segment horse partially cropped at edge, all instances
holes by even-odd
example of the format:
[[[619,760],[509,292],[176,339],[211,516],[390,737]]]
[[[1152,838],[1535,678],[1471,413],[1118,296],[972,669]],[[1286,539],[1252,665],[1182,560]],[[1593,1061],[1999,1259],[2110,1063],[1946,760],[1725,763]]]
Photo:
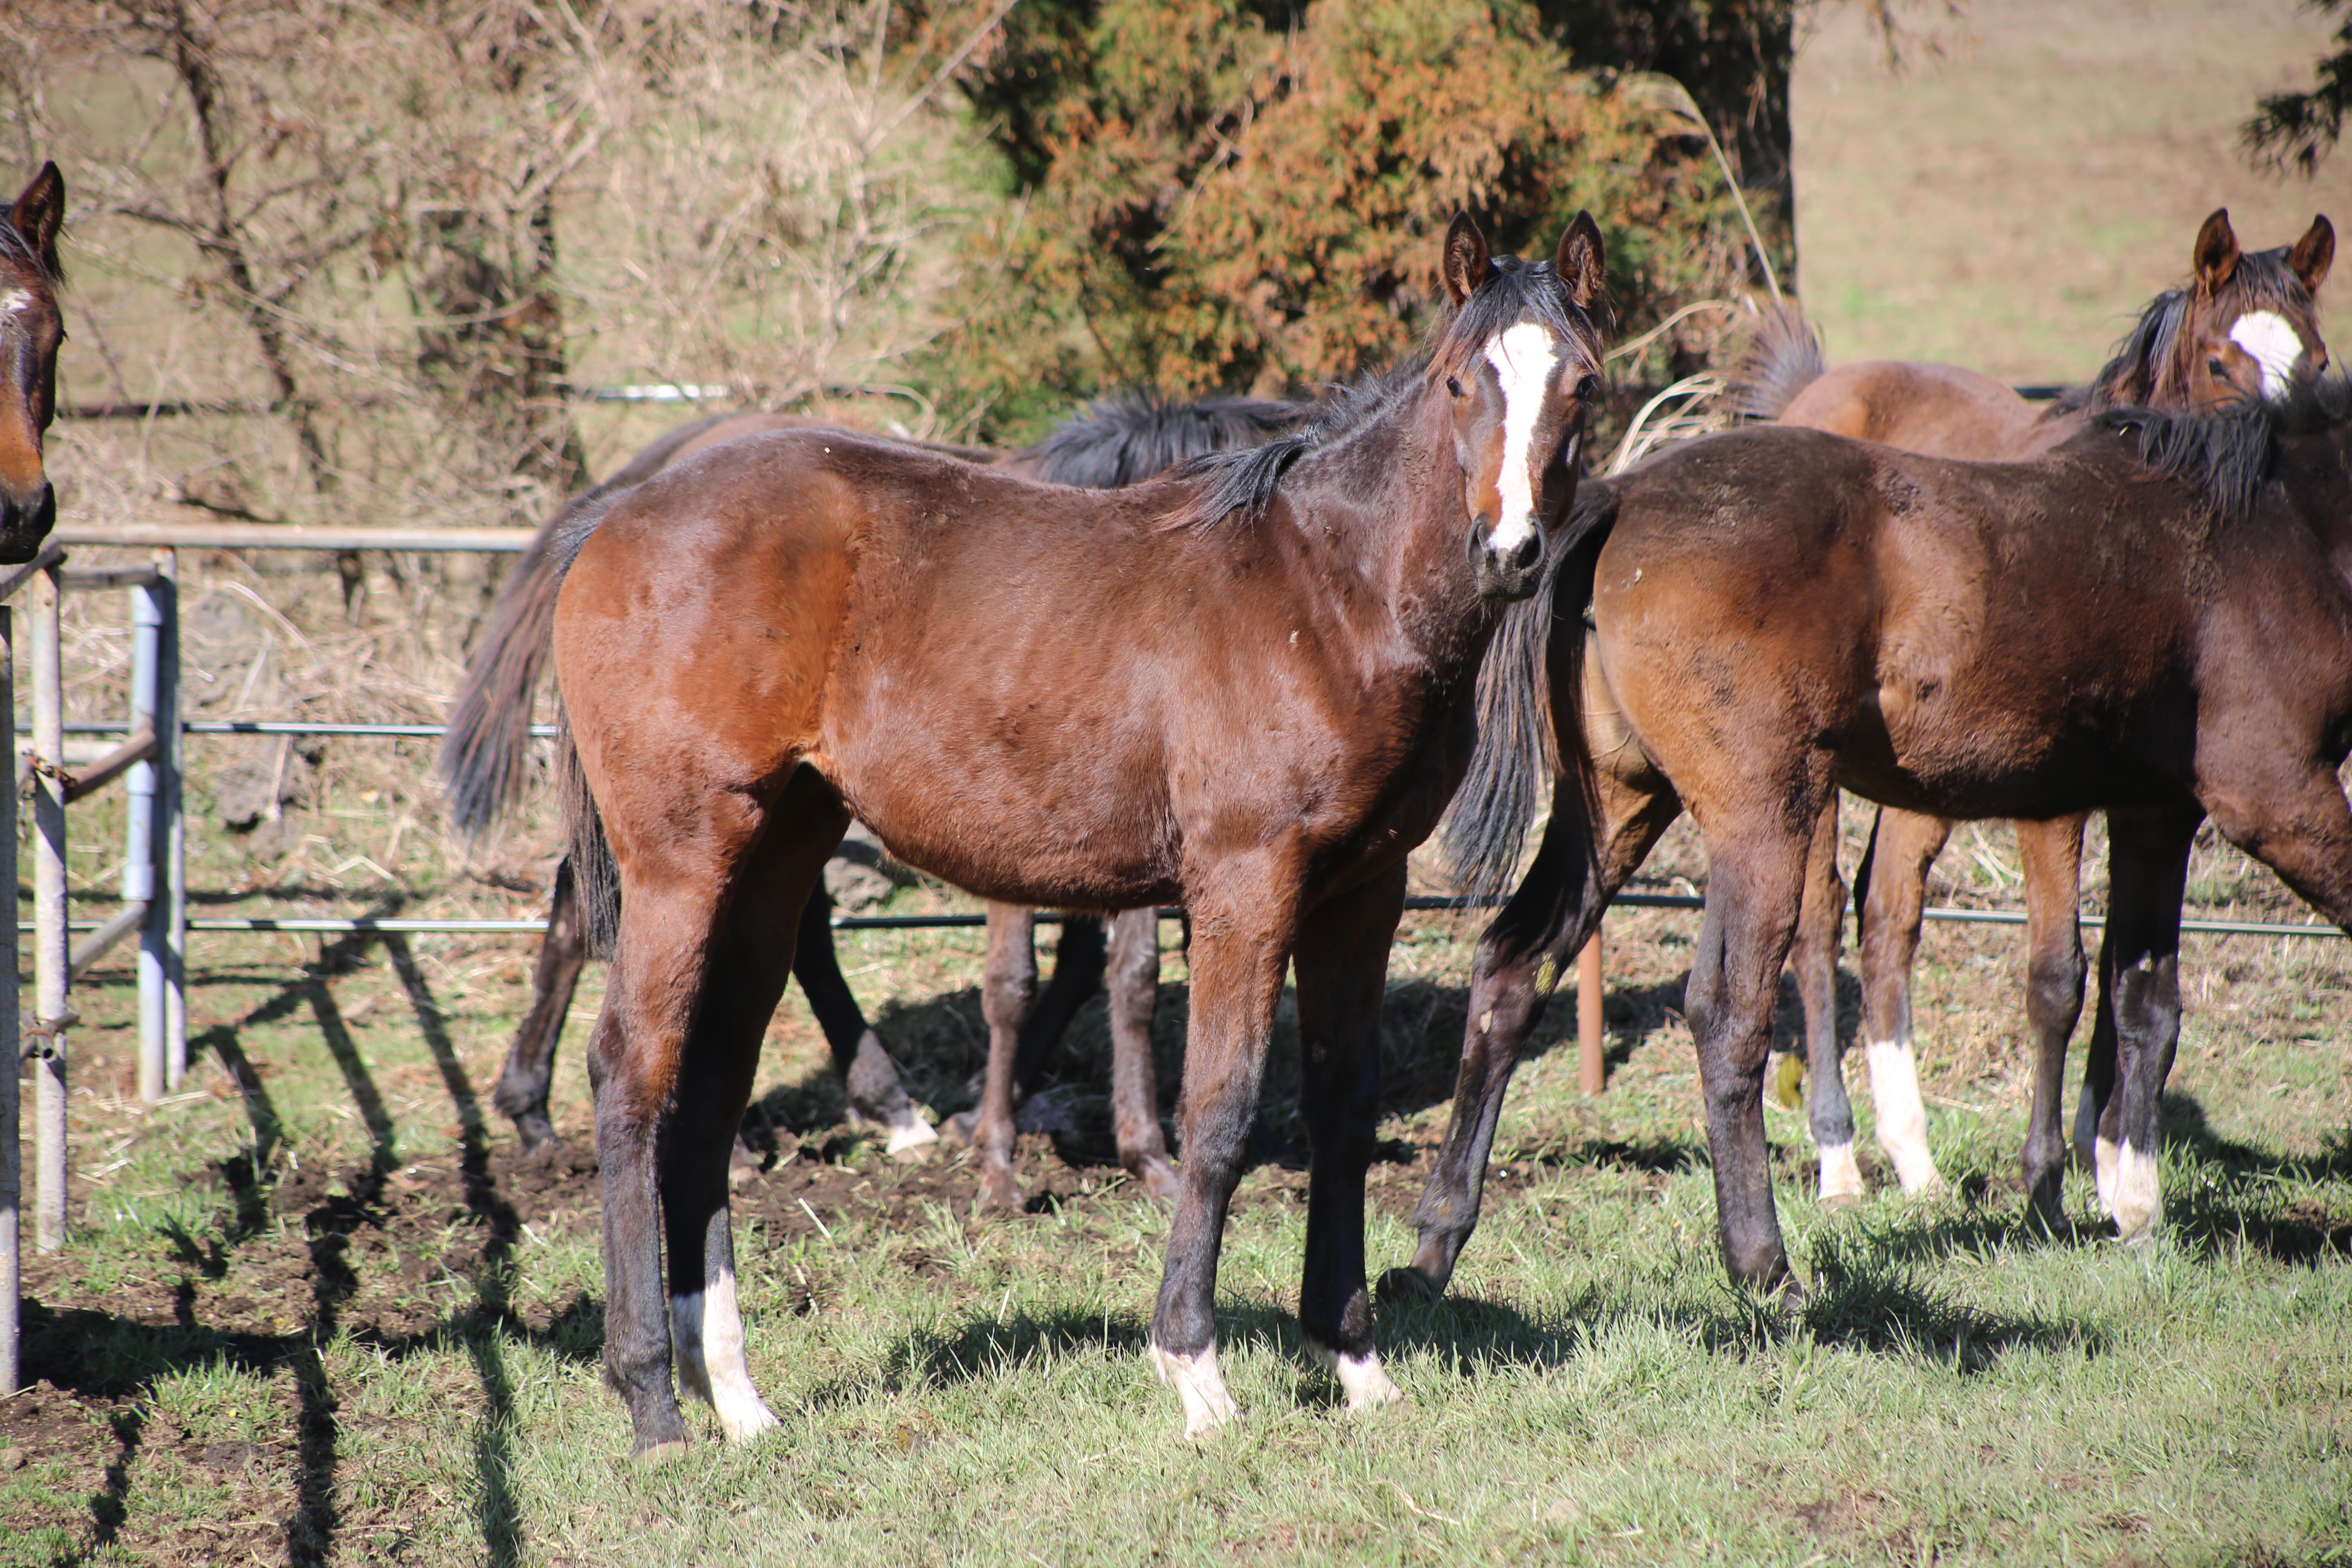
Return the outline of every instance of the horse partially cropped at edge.
[[[1108,977],[1114,1052],[1114,1122],[1120,1161],[1153,1196],[1173,1201],[1176,1178],[1160,1127],[1150,1038],[1160,972],[1156,910],[1127,910],[1108,920],[1080,913],[1065,920],[1051,982],[1039,991],[1032,911],[992,904],[982,1007],[991,1029],[991,1061],[1005,1064],[1010,1075],[958,1129],[979,1147],[983,1204],[1012,1208],[1020,1199],[1010,1160],[1013,1106],[1036,1086],[1045,1052]],[[667,434],[551,518],[500,591],[456,700],[440,761],[456,827],[475,837],[515,808],[528,775],[528,732],[553,616],[557,564],[549,546],[561,526],[681,459],[736,437],[786,429],[840,428],[808,416],[758,413],[708,416]],[[1130,391],[1098,399],[1032,447],[1011,453],[916,442],[922,449],[990,464],[1046,483],[1118,489],[1209,452],[1258,446],[1300,425],[1310,406],[1221,395],[1181,401]],[[842,1074],[850,1122],[882,1131],[890,1155],[919,1153],[936,1137],[906,1096],[895,1062],[864,1016],[841,972],[834,942],[831,900],[820,880],[798,929],[792,968]],[[549,927],[535,964],[533,999],[515,1034],[493,1098],[529,1151],[556,1140],[548,1108],[557,1046],[588,952],[569,858],[555,871]],[[739,1169],[752,1157],[738,1143]]]
[[[2320,215],[2292,248],[2244,253],[2223,208],[2206,218],[2193,242],[2191,280],[2154,299],[2090,385],[2040,409],[2000,383],[1959,366],[1878,361],[1826,370],[1814,335],[1790,312],[1771,316],[1734,380],[1747,415],[1870,440],[1933,457],[2013,461],[2057,447],[2105,409],[2134,406],[2213,411],[2247,399],[2277,398],[2314,382],[2328,364],[2315,300],[2332,263],[2336,239],[2328,218]],[[1906,1192],[1942,1184],[1928,1142],[1914,1056],[1910,972],[1920,937],[1927,875],[1954,826],[1944,818],[1886,806],[1877,813],[1856,884],[1864,1044],[1869,1066],[1877,1139]],[[1835,963],[1845,897],[1836,864],[1836,812],[1832,806],[1814,843],[1792,962],[1805,1014],[1811,1116],[1823,1200],[1835,1205],[1864,1193],[1835,1024]],[[2060,1095],[2066,1047],[2082,1009],[2086,965],[2075,920],[2084,815],[2016,823],[2028,919],[2026,1010],[2042,1085]],[[2115,1145],[2095,1132],[2114,1079],[2112,1020],[2096,1008],[2074,1142],[2106,1202],[2116,1175]],[[2045,1219],[2057,1215],[2063,1145],[2030,1147],[2023,1157],[2030,1191]]]
[[[1550,264],[1495,259],[1466,216],[1448,227],[1440,268],[1453,309],[1426,356],[1353,389],[1301,434],[1123,491],[1054,489],[877,441],[807,431],[728,443],[619,497],[579,547],[560,591],[553,648],[565,716],[557,755],[572,788],[574,851],[592,917],[617,922],[611,978],[593,1038],[606,1268],[605,1373],[628,1407],[639,1457],[662,1458],[685,1441],[671,1369],[740,1441],[775,1424],[750,1381],[736,1299],[724,1155],[785,970],[781,955],[824,859],[854,815],[903,860],[993,900],[1034,907],[1123,909],[1181,900],[1194,921],[1180,1191],[1150,1339],[1195,1433],[1235,1416],[1217,1364],[1213,1302],[1218,1253],[1286,965],[1295,964],[1302,1040],[1302,1110],[1314,1146],[1299,1325],[1355,1408],[1397,1397],[1378,1357],[1363,1268],[1363,1178],[1372,1151],[1385,955],[1403,903],[1405,855],[1435,826],[1475,740],[1467,699],[1501,602],[1530,592],[1575,490],[1581,431],[1602,370],[1601,238],[1580,214]]]
[[[1441,1289],[1475,1219],[1483,1155],[1520,1047],[1559,971],[1667,825],[1686,807],[1701,829],[1711,869],[1686,1005],[1701,1072],[1724,1260],[1733,1279],[1797,1295],[1773,1207],[1759,1099],[1779,979],[1797,924],[1813,830],[1835,787],[1902,809],[1954,818],[2048,819],[2103,808],[2110,825],[2110,910],[2100,980],[2112,1003],[2118,1081],[2099,1124],[2116,1150],[2111,1207],[2125,1239],[2143,1237],[2160,1217],[2158,1100],[2179,1033],[2179,919],[2189,848],[2205,817],[2336,924],[2352,931],[2352,816],[2336,775],[2352,740],[2352,393],[2339,379],[2276,404],[2257,400],[2213,413],[2109,410],[2051,452],[2016,464],[1953,463],[1801,428],[1760,426],[1696,440],[1581,493],[1555,580],[1511,616],[1487,663],[1497,690],[1464,797],[1523,804],[1552,779],[1552,815],[1528,877],[1479,944],[1454,1120],[1421,1209],[1415,1260],[1383,1279],[1385,1290]],[[1464,854],[1503,859],[1524,839],[1529,814],[1517,807],[1466,823]],[[1599,687],[1631,760],[1599,763],[1587,748],[1584,696]],[[2055,1095],[2036,1089],[2027,1151],[2062,1159]],[[1595,647],[1552,629],[1590,599]],[[1805,584],[1807,613],[1788,615],[1790,584]]]
[[[44,437],[55,415],[56,358],[66,333],[57,295],[63,278],[57,247],[66,211],[66,187],[55,163],[44,163],[0,221],[0,563],[16,564],[33,560],[54,525],[57,501],[44,462]]]

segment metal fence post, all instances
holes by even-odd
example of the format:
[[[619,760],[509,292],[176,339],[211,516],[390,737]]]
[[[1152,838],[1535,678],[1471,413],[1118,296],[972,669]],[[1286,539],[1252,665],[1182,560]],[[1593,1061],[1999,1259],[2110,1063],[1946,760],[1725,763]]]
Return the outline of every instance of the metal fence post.
[[[9,892],[7,919],[0,921],[0,1042],[6,1044],[6,1060],[0,1064],[0,1394],[14,1394],[20,1384],[20,1217],[21,1201],[19,982],[17,922],[14,910],[16,883],[16,799],[13,754],[5,787],[0,787],[0,885]],[[0,711],[14,713],[14,616],[10,607],[0,604]]]
[[[176,1089],[188,1068],[185,992],[186,898],[179,597],[179,557],[175,548],[158,550],[155,558],[162,580],[157,589],[162,614],[157,703],[157,758],[161,894],[160,959],[167,1086]]]
[[[160,1101],[167,1091],[168,1066],[163,1014],[163,954],[157,948],[156,806],[160,768],[156,759],[135,763],[125,776],[126,816],[121,895],[126,905],[144,905],[137,967],[139,1007],[139,1083],[142,1099],[151,1106]],[[159,754],[162,743],[158,721],[159,653],[163,626],[160,583],[131,587],[132,668],[129,721],[133,737],[144,731],[157,736]]]
[[[37,1249],[47,1253],[63,1247],[67,1212],[66,1089],[68,964],[59,607],[61,590],[57,563],[37,574],[28,586],[33,672],[36,1023],[31,1032],[37,1084],[35,1231]]]

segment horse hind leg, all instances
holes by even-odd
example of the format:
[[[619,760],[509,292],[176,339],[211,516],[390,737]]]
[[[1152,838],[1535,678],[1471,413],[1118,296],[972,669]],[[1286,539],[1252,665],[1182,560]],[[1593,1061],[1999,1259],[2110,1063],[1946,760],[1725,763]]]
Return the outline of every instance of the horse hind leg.
[[[1019,1210],[1023,1200],[1013,1161],[1016,1133],[1014,1081],[1021,1030],[1034,1010],[1037,984],[1034,942],[1034,912],[1024,908],[992,902],[988,908],[986,956],[983,978],[983,1011],[990,1035],[981,1101],[970,1124],[971,1148],[980,1176],[978,1201],[982,1208]]]
[[[905,1094],[898,1066],[863,1015],[840,969],[832,925],[833,901],[821,879],[811,893],[798,926],[793,972],[821,1027],[844,1083],[849,1121],[853,1128],[879,1130],[886,1135],[886,1154],[898,1159],[920,1159],[938,1140],[938,1134]]]
[[[2021,1167],[2033,1209],[2045,1227],[2054,1227],[2061,1215],[2066,1142],[2061,1127],[2066,1047],[2082,1011],[2086,967],[2077,921],[2081,846],[2087,817],[2077,816],[2047,822],[2016,823],[2028,910],[2027,1019],[2035,1045],[2035,1074],[2026,1141],[2021,1153]]]
[[[522,1148],[528,1152],[562,1142],[550,1119],[549,1105],[556,1052],[586,954],[571,863],[568,855],[557,865],[548,927],[534,964],[532,1001],[511,1042],[508,1057],[493,1091],[493,1107],[514,1122]]]
[[[1911,973],[1921,932],[1927,873],[1948,837],[1951,824],[1944,819],[1888,808],[1880,812],[1863,908],[1859,943],[1864,993],[1863,1028],[1876,1123],[1875,1137],[1906,1193],[1933,1192],[1945,1184],[1927,1144],[1926,1114],[1919,1090],[1913,1041]]]
[[[1157,910],[1145,908],[1119,912],[1110,921],[1108,966],[1113,1065],[1112,1112],[1119,1161],[1153,1200],[1173,1204],[1180,1189],[1176,1169],[1169,1155],[1160,1121],[1152,1033],[1160,969]]]
[[[711,1405],[730,1440],[744,1443],[778,1424],[751,1381],[746,1353],[732,1247],[726,1149],[748,1103],[761,1045],[790,972],[786,943],[809,903],[825,856],[847,822],[835,798],[813,774],[802,771],[771,816],[792,828],[764,836],[725,903],[710,938],[701,1001],[682,1052],[669,1131],[662,1149],[662,1201],[669,1260],[670,1321],[679,1384]],[[813,840],[804,828],[813,822],[824,829]]]
[[[2113,1142],[2112,1175],[2102,1185],[2120,1238],[2130,1243],[2148,1237],[2160,1218],[2160,1096],[2177,1047],[2180,1012],[2178,967],[2180,904],[2200,813],[2118,814],[2110,812],[2110,914],[2101,961],[2105,996],[2111,999],[2117,1085],[2101,1118],[2102,1142]]]
[[[1836,970],[1847,892],[1837,869],[1838,816],[1835,795],[1820,818],[1808,850],[1803,897],[1790,958],[1802,1007],[1806,1037],[1805,1066],[1809,1073],[1809,1123],[1819,1158],[1821,1203],[1829,1207],[1849,1206],[1864,1196],[1864,1182],[1853,1152],[1853,1120],[1843,1072],[1837,1026]],[[1797,1064],[1792,1057],[1776,1050],[1767,1070],[1768,1094]]]

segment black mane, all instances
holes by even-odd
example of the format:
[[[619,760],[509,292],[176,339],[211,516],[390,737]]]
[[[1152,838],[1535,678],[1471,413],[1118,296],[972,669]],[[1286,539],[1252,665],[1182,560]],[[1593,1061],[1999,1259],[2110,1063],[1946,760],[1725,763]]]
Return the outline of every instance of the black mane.
[[[1315,413],[1309,405],[1228,395],[1178,402],[1146,389],[1129,389],[1095,400],[1080,414],[1064,421],[1026,454],[1036,462],[1039,478],[1048,482],[1093,489],[1118,489],[1156,476],[1205,453],[1257,447],[1298,426]]]
[[[1237,514],[1244,525],[1255,524],[1278,492],[1285,478],[1297,460],[1380,422],[1414,396],[1426,380],[1434,375],[1460,374],[1497,333],[1523,321],[1533,320],[1565,342],[1582,344],[1594,372],[1601,366],[1601,323],[1574,305],[1550,263],[1494,258],[1489,279],[1436,329],[1433,344],[1403,363],[1335,391],[1295,433],[1252,450],[1213,453],[1195,458],[1181,472],[1211,481],[1177,517],[1179,523],[1208,528]]]
[[[2127,408],[2103,410],[2097,416],[2101,428],[2135,437],[2139,461],[2164,478],[2200,488],[2221,517],[2231,521],[2249,515],[2273,469],[2279,435],[2334,426],[2352,419],[2352,383],[2338,374],[2295,391],[2282,400],[2247,400],[2213,413]]]

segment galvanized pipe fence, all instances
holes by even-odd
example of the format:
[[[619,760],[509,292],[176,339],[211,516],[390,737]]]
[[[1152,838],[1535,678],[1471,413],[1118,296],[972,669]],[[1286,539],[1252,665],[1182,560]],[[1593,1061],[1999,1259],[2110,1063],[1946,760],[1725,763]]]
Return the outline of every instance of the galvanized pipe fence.
[[[18,799],[32,803],[35,910],[31,922],[0,921],[0,1039],[19,1038],[24,1058],[35,1063],[35,1246],[55,1251],[67,1238],[67,1034],[79,1018],[70,1005],[71,983],[131,933],[138,933],[139,1085],[151,1105],[177,1087],[186,1071],[185,941],[190,932],[543,933],[545,919],[265,917],[188,918],[182,742],[189,736],[281,735],[438,739],[439,724],[183,719],[179,697],[178,552],[186,549],[520,552],[535,535],[524,529],[338,528],[253,524],[154,522],[60,527],[35,561],[0,574],[0,704],[15,712],[15,599],[24,596],[31,674],[30,750],[20,754],[16,787],[0,792],[0,885],[16,885]],[[64,722],[59,608],[65,592],[127,590],[133,634],[129,712],[121,721]],[[128,799],[119,913],[104,921],[68,919],[66,869],[66,807],[120,778]],[[19,1387],[20,1218],[23,1196],[19,1074],[0,1071],[0,1395]],[[1579,1034],[1586,1090],[1600,1088],[1600,959],[1597,938],[1580,961]],[[836,916],[835,930],[866,931],[980,927],[985,915]],[[2335,926],[2189,919],[2183,931],[2263,936],[2340,937]],[[150,549],[146,564],[83,569],[65,565],[67,545]],[[2022,911],[1937,907],[1924,911],[1930,921],[2022,925]],[[17,952],[22,931],[34,939],[34,1016],[23,1024]],[[1623,892],[1613,902],[1627,908],[1701,909],[1698,895]],[[1406,908],[1423,911],[1492,907],[1503,900],[1412,897]]]

